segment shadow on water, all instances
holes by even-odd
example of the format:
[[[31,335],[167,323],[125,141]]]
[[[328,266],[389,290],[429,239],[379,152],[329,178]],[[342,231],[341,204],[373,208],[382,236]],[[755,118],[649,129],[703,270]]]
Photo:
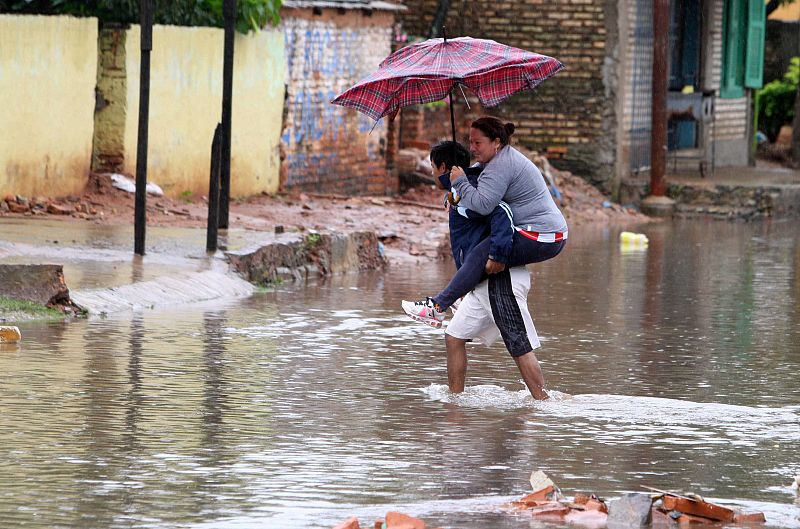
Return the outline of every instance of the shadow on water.
[[[800,510],[788,485],[800,469],[800,390],[796,382],[800,359],[800,249],[794,225],[699,222],[646,226],[649,249],[621,251],[615,229],[577,230],[557,261],[534,267],[530,306],[544,345],[537,353],[558,399],[543,403],[531,401],[503,347],[470,347],[468,389],[459,397],[447,393],[442,333],[407,320],[398,309],[400,299],[413,299],[434,291],[453,273],[448,264],[393,269],[386,273],[334,278],[301,288],[286,284],[244,300],[75,322],[24,324],[21,345],[0,352],[0,518],[8,526],[109,528],[124,527],[329,527],[354,514],[367,524],[395,508],[424,517],[434,526],[515,528],[535,526],[528,517],[506,514],[501,505],[525,492],[530,470],[543,468],[569,493],[589,490],[609,498],[644,486],[689,491],[765,510],[771,527],[800,528]]]

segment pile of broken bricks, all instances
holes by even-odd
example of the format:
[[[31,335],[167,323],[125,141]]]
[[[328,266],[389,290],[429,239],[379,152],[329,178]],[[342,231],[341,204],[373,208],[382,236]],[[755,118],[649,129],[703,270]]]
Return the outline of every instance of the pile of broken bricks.
[[[605,502],[593,494],[577,493],[572,501],[563,499],[559,488],[540,470],[531,474],[531,485],[535,491],[510,504],[514,512],[524,511],[539,519],[595,527],[638,527],[650,525],[716,524],[721,522],[728,524],[745,524],[765,522],[764,513],[755,511],[742,511],[711,503],[696,495],[684,495],[645,487],[653,492],[649,494],[624,494],[621,498],[607,506]]]
[[[739,510],[708,502],[699,496],[691,494],[682,494],[645,487],[651,493],[632,493],[624,494],[610,505],[594,494],[576,493],[572,500],[564,499],[558,486],[542,471],[534,471],[530,479],[533,491],[506,506],[510,511],[516,513],[528,513],[533,517],[544,522],[555,522],[599,529],[607,526],[612,529],[644,526],[664,527],[700,524],[745,524],[762,523],[766,521],[763,512]],[[389,512],[386,517],[375,522],[374,529],[427,529],[424,521],[401,513]],[[334,529],[362,529],[355,517],[338,524]]]
[[[534,517],[543,521],[562,521],[573,524],[600,527],[606,525],[609,509],[605,502],[593,494],[577,493],[571,502],[563,498],[560,490],[547,475],[540,471],[536,471],[531,474],[530,481],[533,491],[510,504],[511,512],[528,512]]]
[[[681,525],[688,524],[705,524],[722,522],[727,524],[731,523],[736,524],[762,523],[766,521],[764,514],[758,511],[746,511],[734,509],[705,501],[702,497],[695,495],[682,495],[666,491],[654,491],[659,494],[655,497],[656,501],[652,508],[652,520],[655,525],[661,521],[669,523],[674,521]]]

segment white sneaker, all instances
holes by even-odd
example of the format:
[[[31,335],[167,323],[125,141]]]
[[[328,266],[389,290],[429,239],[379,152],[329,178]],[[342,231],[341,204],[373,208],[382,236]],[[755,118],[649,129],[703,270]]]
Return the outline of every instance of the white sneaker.
[[[441,328],[444,317],[444,313],[436,310],[434,302],[431,298],[415,302],[402,300],[402,309],[414,320],[427,324],[435,328]]]

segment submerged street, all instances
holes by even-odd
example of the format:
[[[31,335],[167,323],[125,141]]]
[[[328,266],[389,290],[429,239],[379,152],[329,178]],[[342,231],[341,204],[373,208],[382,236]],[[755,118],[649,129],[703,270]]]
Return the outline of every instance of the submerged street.
[[[442,332],[412,322],[399,309],[400,301],[429,294],[447,281],[453,268],[445,262],[393,266],[387,272],[334,277],[304,286],[282,284],[243,300],[112,315],[80,321],[20,324],[24,341],[0,350],[0,516],[6,526],[111,528],[120,527],[260,527],[327,528],[352,515],[369,521],[395,509],[425,518],[433,526],[472,528],[554,527],[502,509],[504,503],[525,493],[531,470],[545,470],[568,496],[582,490],[608,498],[646,486],[685,491],[765,511],[768,527],[800,528],[800,506],[789,484],[800,471],[800,387],[800,238],[794,221],[725,222],[696,220],[642,226],[651,243],[647,249],[620,248],[618,227],[575,229],[562,256],[532,268],[531,311],[543,345],[537,353],[557,400],[532,402],[502,344],[469,347],[468,390],[457,398],[447,392]]]

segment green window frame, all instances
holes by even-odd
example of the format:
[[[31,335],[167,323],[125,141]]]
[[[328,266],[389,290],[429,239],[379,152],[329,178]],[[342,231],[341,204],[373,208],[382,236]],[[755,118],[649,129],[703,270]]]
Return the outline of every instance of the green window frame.
[[[761,88],[763,84],[764,43],[766,20],[766,7],[763,0],[724,0],[723,11],[723,39],[722,74],[720,96],[724,98],[744,98],[746,88]]]
[[[752,0],[748,0],[748,7],[747,38],[747,52],[745,70],[745,87],[756,89],[763,86],[764,51],[765,47],[766,17],[766,5],[764,1]]]

